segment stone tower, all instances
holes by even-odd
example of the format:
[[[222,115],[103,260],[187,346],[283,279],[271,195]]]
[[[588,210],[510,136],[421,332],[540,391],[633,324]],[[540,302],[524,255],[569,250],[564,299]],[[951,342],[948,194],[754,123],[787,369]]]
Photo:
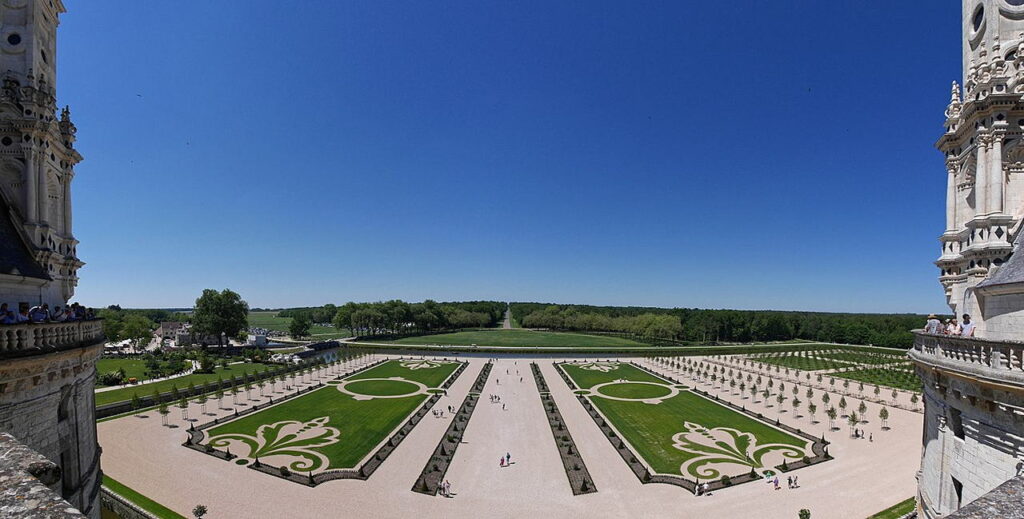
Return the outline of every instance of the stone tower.
[[[59,16],[66,11],[61,0],[1,0],[0,5],[0,145],[0,191],[35,260],[43,269],[51,282],[42,284],[27,282],[6,291],[4,302],[48,303],[61,306],[73,296],[77,281],[77,271],[83,264],[77,257],[77,242],[72,231],[71,188],[75,164],[83,159],[74,148],[76,130],[67,107],[59,111],[56,104],[56,41]],[[26,273],[15,270],[1,273],[20,277]]]
[[[917,502],[921,518],[1016,517],[1024,467],[1024,332],[1024,261],[1022,223],[1024,216],[1024,0],[962,0],[963,89],[954,81],[946,112],[945,132],[936,145],[945,155],[947,170],[946,222],[940,258],[936,262],[949,306],[958,314],[969,313],[978,327],[974,337],[915,332],[914,348],[908,353],[921,380],[925,408]]]

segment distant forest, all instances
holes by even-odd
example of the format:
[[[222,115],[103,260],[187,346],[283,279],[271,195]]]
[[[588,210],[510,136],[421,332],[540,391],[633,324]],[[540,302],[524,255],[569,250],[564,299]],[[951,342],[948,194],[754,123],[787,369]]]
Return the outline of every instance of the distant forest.
[[[313,323],[330,323],[339,328],[349,329],[360,335],[409,335],[464,328],[487,328],[501,325],[506,307],[510,308],[514,321],[521,327],[584,332],[620,334],[656,343],[667,342],[710,344],[779,341],[796,339],[902,348],[911,348],[913,340],[910,330],[923,327],[925,315],[905,314],[868,314],[789,311],[706,310],[702,309],[574,305],[518,302],[509,304],[495,301],[437,302],[430,300],[419,303],[392,300],[383,302],[332,304],[316,307],[277,309],[282,317],[306,316]],[[188,315],[168,310],[122,310],[118,307],[110,307],[103,313],[116,326],[119,316],[129,312],[140,313],[152,321],[188,319]]]
[[[535,303],[511,303],[512,316],[522,327],[580,331],[627,333],[641,337],[703,343],[752,342],[804,339],[816,341],[872,345],[897,348],[909,348],[914,340],[910,330],[923,327],[927,316],[911,314],[867,314],[779,311],[710,310],[678,308],[621,307]]]

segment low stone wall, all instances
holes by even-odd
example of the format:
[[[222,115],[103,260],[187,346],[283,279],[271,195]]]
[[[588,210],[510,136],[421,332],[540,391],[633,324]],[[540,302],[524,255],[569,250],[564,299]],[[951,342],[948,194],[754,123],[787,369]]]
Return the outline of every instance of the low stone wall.
[[[61,468],[40,454],[17,441],[14,437],[6,433],[0,433],[0,517],[7,519],[24,519],[44,517],[50,519],[82,519],[86,517],[61,497],[54,488],[59,487],[61,479]]]
[[[102,508],[110,511],[117,515],[118,519],[157,519],[157,517],[141,508],[125,498],[105,487],[101,490],[100,501]]]

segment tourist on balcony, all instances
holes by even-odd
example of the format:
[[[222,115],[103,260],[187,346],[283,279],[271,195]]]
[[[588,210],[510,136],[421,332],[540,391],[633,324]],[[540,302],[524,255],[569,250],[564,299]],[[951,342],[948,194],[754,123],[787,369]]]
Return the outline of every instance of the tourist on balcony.
[[[51,312],[50,320],[54,322],[61,322],[65,321],[65,313],[61,309],[60,305],[55,305],[52,314]]]
[[[960,325],[955,317],[952,317],[947,325],[946,334],[949,335],[960,335],[961,331]]]
[[[967,314],[963,314],[962,318],[964,323],[961,326],[961,336],[966,337],[973,337],[975,330],[975,324],[970,320],[970,316]]]
[[[941,323],[935,314],[928,315],[926,324],[925,328],[925,332],[931,334],[939,334],[941,327]]]
[[[41,323],[47,321],[49,316],[48,305],[39,306],[41,305],[37,305],[32,307],[29,311],[29,317],[32,323]]]
[[[19,312],[16,316],[16,323],[30,322],[29,310],[27,305],[20,305]]]
[[[1,315],[0,316],[0,323],[5,324],[15,324],[18,322],[16,316],[13,311],[8,310]]]

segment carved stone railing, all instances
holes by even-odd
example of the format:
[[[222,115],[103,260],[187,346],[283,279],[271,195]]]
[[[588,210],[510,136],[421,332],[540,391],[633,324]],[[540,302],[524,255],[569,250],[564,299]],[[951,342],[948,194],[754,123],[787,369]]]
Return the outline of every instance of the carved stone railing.
[[[968,372],[996,380],[1024,380],[1024,343],[1020,342],[987,340],[983,339],[929,334],[916,329],[914,344],[909,353],[912,360],[942,368]]]
[[[101,319],[84,321],[45,323],[27,323],[11,325],[0,325],[0,356],[7,356],[28,355],[92,345],[102,341],[104,337]]]

